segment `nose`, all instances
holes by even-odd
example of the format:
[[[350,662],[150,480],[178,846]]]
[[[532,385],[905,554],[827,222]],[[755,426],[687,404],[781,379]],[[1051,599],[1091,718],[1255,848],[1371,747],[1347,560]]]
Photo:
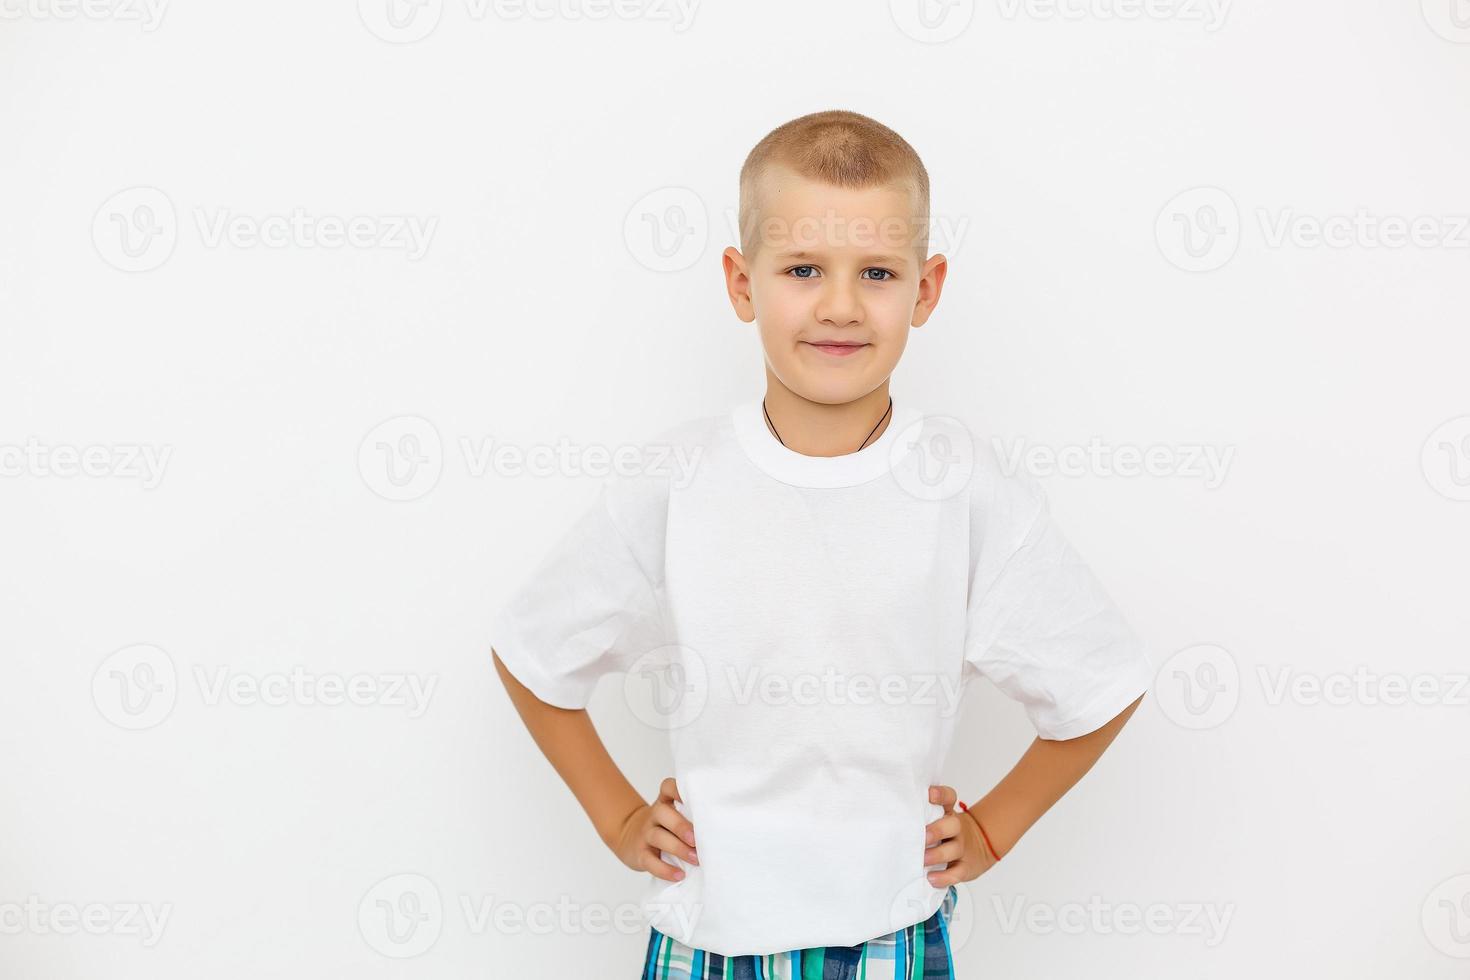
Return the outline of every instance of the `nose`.
[[[861,324],[863,317],[863,309],[856,284],[840,282],[835,276],[828,279],[824,284],[814,313],[822,323],[837,327]]]

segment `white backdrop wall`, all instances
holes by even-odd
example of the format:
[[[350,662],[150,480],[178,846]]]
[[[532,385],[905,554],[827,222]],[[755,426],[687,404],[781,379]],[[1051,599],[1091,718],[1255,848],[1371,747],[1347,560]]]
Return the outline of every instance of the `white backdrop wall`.
[[[1060,520],[1148,642],[1159,671],[1153,693],[1100,764],[993,872],[964,886],[956,925],[961,977],[1461,977],[1470,966],[1470,610],[1470,341],[1467,337],[1470,11],[1455,1],[1090,0],[864,4],[479,2],[230,5],[190,0],[0,0],[0,644],[0,975],[30,978],[633,976],[647,940],[633,906],[640,878],[608,854],[515,717],[488,661],[488,617],[598,486],[567,466],[520,474],[488,451],[614,448],[761,392],[757,335],[730,313],[719,276],[744,153],[772,126],[810,110],[850,107],[895,127],[925,158],[950,277],[938,314],[912,338],[892,391],[993,435],[1043,479]],[[1032,736],[1019,707],[975,684],[946,777],[972,800],[1004,773]],[[591,710],[616,759],[647,795],[670,770],[667,748],[606,683]],[[1129,452],[1153,448],[1151,472],[1128,474]]]

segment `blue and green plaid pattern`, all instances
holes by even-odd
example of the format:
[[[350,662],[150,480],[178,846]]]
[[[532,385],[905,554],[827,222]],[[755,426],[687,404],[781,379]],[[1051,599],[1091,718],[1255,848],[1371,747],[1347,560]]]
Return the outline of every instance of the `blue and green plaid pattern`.
[[[955,980],[948,925],[958,895],[955,887],[951,885],[940,907],[928,920],[852,947],[818,947],[764,955],[725,956],[691,948],[651,928],[642,980]]]

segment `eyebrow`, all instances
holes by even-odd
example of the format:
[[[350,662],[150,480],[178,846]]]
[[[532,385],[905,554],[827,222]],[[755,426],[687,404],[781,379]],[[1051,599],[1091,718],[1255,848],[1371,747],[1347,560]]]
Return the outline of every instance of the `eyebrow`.
[[[875,263],[902,264],[906,261],[902,256],[890,254],[880,254],[863,256],[864,260]],[[784,251],[777,253],[781,259],[805,259],[817,257],[812,253],[802,250],[788,252]]]

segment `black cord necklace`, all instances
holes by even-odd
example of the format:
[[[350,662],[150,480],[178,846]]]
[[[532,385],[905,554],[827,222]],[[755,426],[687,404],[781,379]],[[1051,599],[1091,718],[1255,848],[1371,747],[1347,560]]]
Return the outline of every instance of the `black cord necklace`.
[[[892,396],[890,396],[887,407],[884,414],[878,421],[858,449],[860,450],[865,447],[873,434],[888,416],[891,411],[893,404]],[[762,402],[762,407],[765,418],[769,425],[773,433],[783,447],[785,445],[772,421],[766,408],[765,400],[763,397]]]

